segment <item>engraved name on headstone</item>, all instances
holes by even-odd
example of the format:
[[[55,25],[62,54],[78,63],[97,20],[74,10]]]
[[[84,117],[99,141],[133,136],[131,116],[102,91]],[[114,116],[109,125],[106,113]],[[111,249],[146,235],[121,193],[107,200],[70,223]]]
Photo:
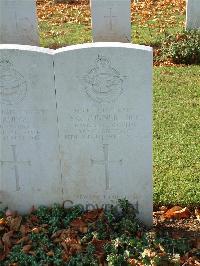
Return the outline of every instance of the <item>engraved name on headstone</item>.
[[[56,95],[58,106],[58,121],[61,157],[61,166],[63,190],[63,201],[68,201],[84,205],[103,206],[107,204],[116,204],[117,199],[127,197],[134,205],[138,205],[139,217],[147,224],[152,224],[152,117],[151,113],[152,55],[151,48],[137,45],[113,43],[94,43],[58,49],[54,54]]]

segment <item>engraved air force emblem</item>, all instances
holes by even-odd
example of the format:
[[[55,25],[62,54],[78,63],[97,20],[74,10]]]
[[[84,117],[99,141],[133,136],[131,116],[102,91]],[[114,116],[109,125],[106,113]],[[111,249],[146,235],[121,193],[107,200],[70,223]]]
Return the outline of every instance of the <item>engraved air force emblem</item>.
[[[25,80],[23,76],[13,68],[12,64],[8,60],[0,59],[0,102],[4,104],[10,105],[15,104],[22,101],[26,95],[27,91],[27,85]]]
[[[108,58],[99,55],[96,61],[96,62],[95,66],[91,69],[83,79],[85,83],[85,91],[88,96],[94,101],[100,103],[108,103],[116,101],[121,94],[123,93],[124,89],[123,85],[125,77],[120,74],[120,72],[111,66],[111,63]]]

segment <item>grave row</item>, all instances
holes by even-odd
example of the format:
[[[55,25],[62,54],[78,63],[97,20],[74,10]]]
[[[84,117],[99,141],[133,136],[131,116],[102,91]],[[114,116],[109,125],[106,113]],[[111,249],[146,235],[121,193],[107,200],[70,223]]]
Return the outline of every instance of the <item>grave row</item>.
[[[152,48],[143,46],[118,43],[96,43],[73,46],[55,51],[43,48],[6,44],[0,45],[0,112],[1,116],[0,131],[0,206],[5,206],[26,213],[32,205],[49,205],[55,202],[67,205],[81,204],[85,208],[108,207],[116,204],[117,199],[126,197],[137,209],[139,218],[147,224],[152,225],[152,112],[151,108],[152,78]],[[1,12],[0,21],[0,42],[38,45],[39,41],[37,29],[36,10],[35,2],[31,0],[0,0],[0,7]],[[117,1],[91,0],[93,41],[111,41],[130,42],[130,0]],[[188,18],[187,23],[189,29],[199,24],[198,0],[188,0],[187,7],[187,17],[192,16],[196,12],[198,18],[193,25]]]
[[[126,197],[137,209],[139,218],[147,224],[152,225],[152,98],[152,49],[148,47],[130,44],[114,43],[97,43],[72,46],[55,51],[48,49],[28,46],[14,45],[0,45],[0,103],[1,108],[0,139],[1,143],[0,156],[0,207],[6,206],[21,212],[26,212],[34,205],[49,205],[55,202],[68,205],[81,204],[84,208],[107,207],[111,204],[115,205],[118,199]]]
[[[91,0],[90,2],[92,19],[92,28],[93,42],[113,42],[117,41],[126,43],[131,42],[131,15],[130,8],[131,0]],[[13,43],[31,45],[39,45],[39,38],[36,14],[36,7],[35,0],[0,0],[0,43]],[[186,29],[200,28],[200,0],[187,0],[186,25]]]

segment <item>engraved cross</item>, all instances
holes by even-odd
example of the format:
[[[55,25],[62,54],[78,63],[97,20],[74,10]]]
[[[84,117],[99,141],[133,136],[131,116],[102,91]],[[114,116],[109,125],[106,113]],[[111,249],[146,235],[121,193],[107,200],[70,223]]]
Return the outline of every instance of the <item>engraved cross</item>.
[[[113,23],[112,18],[116,18],[116,16],[112,16],[112,8],[109,8],[110,11],[108,16],[104,16],[104,18],[108,18],[109,20],[110,29],[112,32],[113,27]]]
[[[12,164],[14,168],[12,169],[14,169],[16,184],[16,191],[19,191],[20,190],[19,179],[20,178],[19,174],[18,165],[21,164],[26,164],[30,165],[30,161],[18,161],[17,158],[16,149],[16,145],[11,145],[12,152],[13,156],[13,160],[11,161],[4,161],[2,160],[0,161],[2,166],[4,166],[2,165],[6,163],[8,164]]]
[[[91,159],[92,166],[93,164],[97,164],[104,165],[105,167],[105,172],[106,186],[106,190],[109,190],[110,188],[109,167],[109,163],[118,163],[122,164],[122,159],[118,161],[110,161],[109,158],[108,144],[103,144],[103,148],[104,158],[103,160],[95,160]]]

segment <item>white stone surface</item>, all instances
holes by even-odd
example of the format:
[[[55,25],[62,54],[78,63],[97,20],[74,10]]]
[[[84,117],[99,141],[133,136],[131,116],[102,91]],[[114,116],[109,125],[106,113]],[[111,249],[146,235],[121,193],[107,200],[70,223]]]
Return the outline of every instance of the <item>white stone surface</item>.
[[[0,126],[0,202],[3,202],[3,206],[7,206],[12,209],[24,212],[28,211],[32,205],[47,205],[60,201],[61,185],[58,143],[58,137],[55,94],[53,64],[53,57],[50,50],[30,46],[10,45],[0,45]]]
[[[187,0],[186,17],[186,29],[200,29],[200,0]]]
[[[48,205],[55,202],[67,205],[82,204],[84,208],[109,207],[105,204],[116,204],[117,199],[125,197],[137,207],[139,217],[147,224],[152,225],[152,115],[151,111],[152,75],[152,48],[136,45],[117,43],[96,43],[68,47],[55,51],[35,47],[15,45],[0,45],[0,182],[0,207],[5,206],[23,212],[28,211],[32,205]]]
[[[36,10],[36,5],[35,0],[0,0],[0,43],[5,44],[16,44],[35,45],[39,45],[39,39],[37,19]]]
[[[130,0],[91,0],[90,4],[91,6],[92,23],[92,27],[93,41],[96,42],[123,42],[127,43],[131,42],[131,23]]]
[[[61,163],[63,194],[63,201],[76,204],[82,204],[86,207],[105,207],[105,204],[115,204],[117,199],[125,197],[138,207],[139,217],[147,224],[152,225],[152,48],[143,46],[117,43],[98,43],[73,46],[57,50],[54,57],[56,84],[56,92],[58,107],[58,116],[61,156]]]

